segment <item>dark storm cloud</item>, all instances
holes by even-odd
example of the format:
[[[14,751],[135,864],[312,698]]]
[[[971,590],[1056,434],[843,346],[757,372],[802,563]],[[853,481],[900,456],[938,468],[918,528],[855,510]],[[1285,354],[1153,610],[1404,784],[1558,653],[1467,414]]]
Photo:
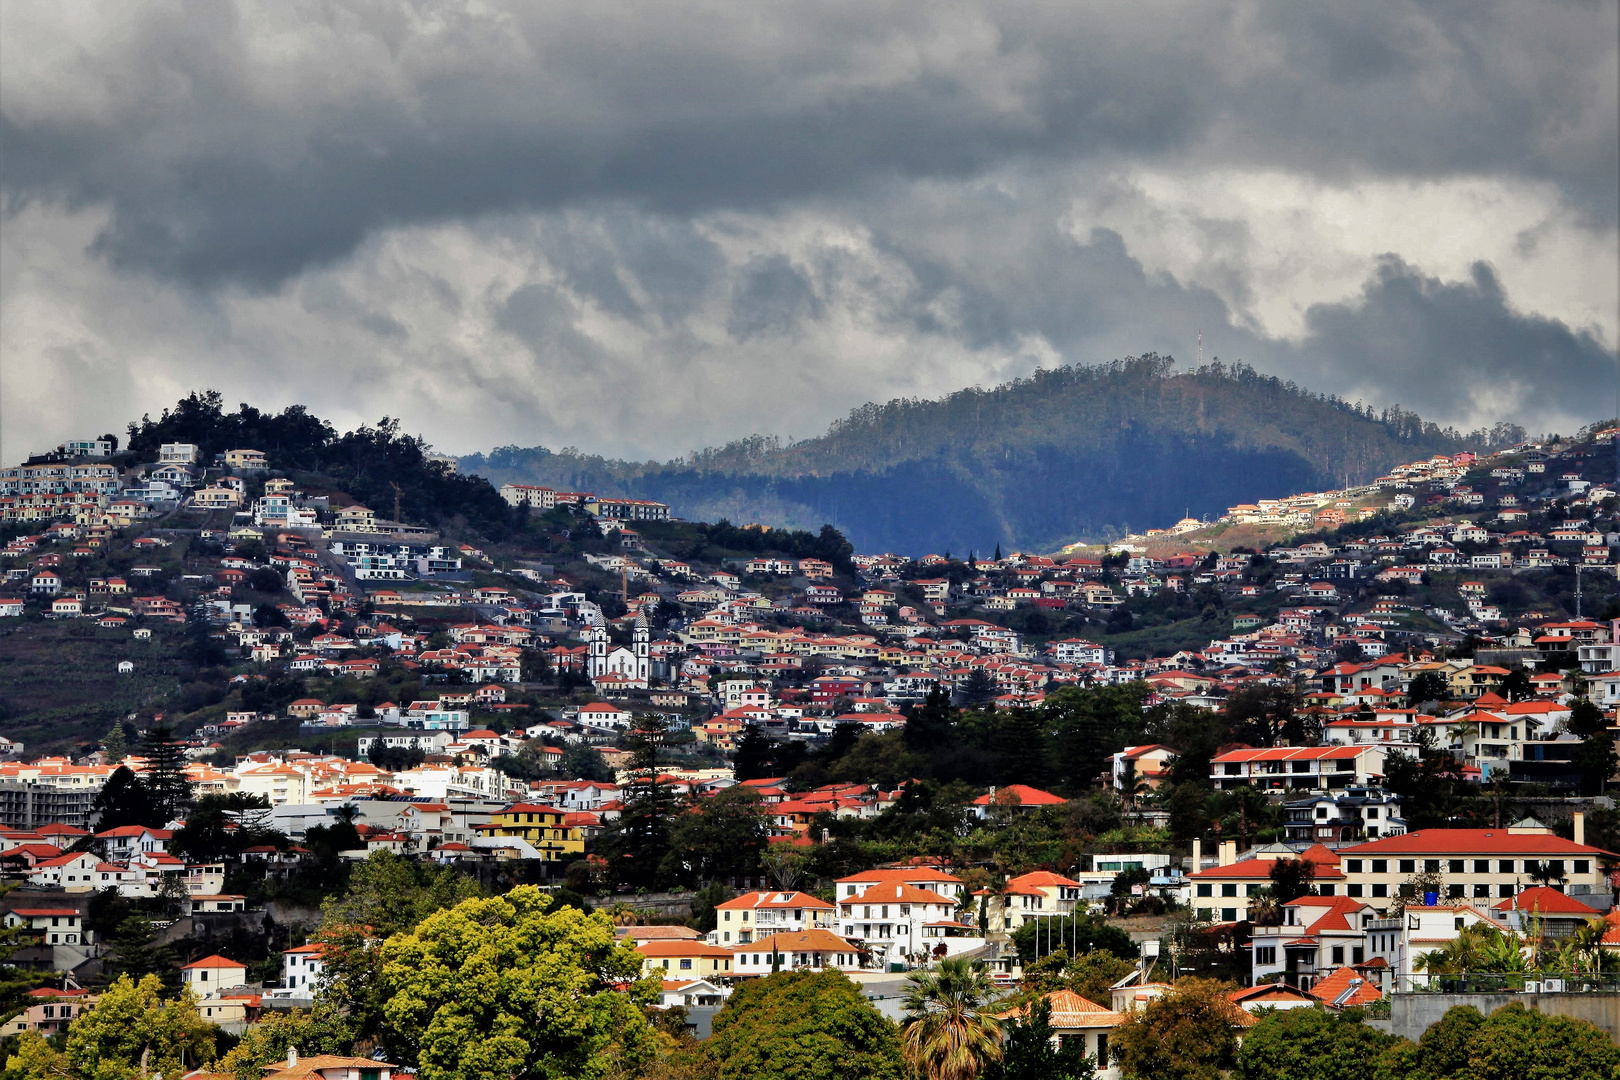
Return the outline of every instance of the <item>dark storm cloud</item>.
[[[399,414],[448,450],[565,441],[611,454],[669,455],[757,431],[809,433],[860,402],[991,384],[1046,364],[1101,361],[1151,350],[1190,361],[1199,328],[1211,352],[1309,385],[1467,426],[1507,418],[1541,430],[1586,421],[1608,404],[1582,389],[1603,374],[1613,257],[1616,187],[1616,4],[1495,2],[994,4],[968,2],[733,5],[456,3],[452,0],[155,0],[144,4],[0,5],[0,233],[7,455],[110,426],[203,384],[270,405],[297,401],[344,421]],[[1460,231],[1497,214],[1512,225]]]
[[[1482,422],[1491,416],[1564,417],[1571,422],[1608,415],[1615,375],[1615,358],[1589,333],[1575,331],[1559,321],[1512,311],[1491,267],[1476,263],[1471,282],[1449,283],[1427,277],[1392,256],[1383,260],[1358,302],[1315,305],[1307,314],[1310,335],[1290,359],[1269,348],[1274,363],[1284,363],[1306,382],[1372,398],[1397,391],[1400,404],[1427,416],[1473,417]]]
[[[354,2],[315,5],[154,5],[124,13],[115,44],[94,40],[78,63],[17,66],[31,42],[23,19],[10,16],[7,107],[0,109],[1,181],[10,200],[38,198],[113,208],[98,249],[114,261],[207,286],[230,280],[263,287],[346,255],[374,229],[617,197],[676,215],[854,192],[884,178],[965,177],[1014,161],[1189,156],[1211,162],[1275,163],[1323,175],[1491,173],[1551,180],[1594,215],[1612,220],[1616,148],[1612,93],[1614,4],[1388,4],[1350,9],[1284,2],[1227,8],[1210,5],[776,5],[749,11],[663,5],[515,5],[509,10]],[[86,79],[106,91],[99,108],[53,108],[50,80]],[[598,266],[594,283],[608,302],[626,305]]]

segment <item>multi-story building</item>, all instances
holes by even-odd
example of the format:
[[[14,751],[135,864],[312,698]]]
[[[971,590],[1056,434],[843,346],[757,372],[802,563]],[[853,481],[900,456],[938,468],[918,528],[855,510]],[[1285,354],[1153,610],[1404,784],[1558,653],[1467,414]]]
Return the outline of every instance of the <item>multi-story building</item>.
[[[708,935],[712,945],[748,944],[774,934],[829,928],[833,925],[835,906],[803,892],[791,891],[755,892],[744,894],[717,906],[717,928]]]
[[[1262,891],[1273,888],[1272,871],[1278,860],[1292,856],[1286,849],[1267,852],[1265,856],[1239,861],[1235,859],[1235,843],[1222,844],[1220,865],[1190,873],[1191,903],[1196,920],[1207,922],[1230,923],[1249,920],[1250,900]],[[1338,855],[1318,843],[1306,849],[1296,857],[1312,863],[1314,872],[1312,887],[1316,896],[1340,896],[1344,876],[1338,865]]]
[[[987,928],[1011,933],[1029,922],[1062,917],[1074,913],[1081,896],[1082,883],[1052,872],[1038,871],[1025,874],[1010,880],[998,895],[991,896],[987,904]]]
[[[1428,829],[1348,847],[1339,851],[1339,866],[1345,876],[1345,894],[1383,906],[1400,894],[1401,886],[1422,875],[1430,875],[1441,898],[1457,901],[1466,899],[1478,901],[1511,897],[1535,881],[1538,873],[1549,875],[1571,896],[1607,892],[1610,886],[1599,861],[1606,853],[1583,842],[1584,823],[1577,814],[1576,840],[1565,840],[1544,827],[1485,829]]]
[[[1214,757],[1211,767],[1211,777],[1217,789],[1229,789],[1246,785],[1269,791],[1314,790],[1337,790],[1370,786],[1375,778],[1383,775],[1386,752],[1379,746],[1284,747],[1234,750]]]
[[[1285,832],[1288,843],[1336,845],[1354,843],[1386,836],[1399,835],[1407,831],[1404,819],[1400,818],[1400,803],[1395,795],[1381,788],[1351,788],[1341,795],[1323,794],[1284,803]]]
[[[520,837],[536,850],[543,861],[556,861],[570,855],[584,855],[584,842],[581,828],[568,824],[568,813],[557,807],[540,804],[518,802],[503,808],[492,815],[488,824],[477,826],[479,832],[486,837]]]
[[[1272,981],[1281,973],[1289,984],[1308,991],[1318,978],[1345,966],[1360,967],[1380,960],[1389,965],[1397,953],[1392,935],[1378,941],[1375,949],[1368,930],[1383,917],[1377,909],[1366,902],[1342,896],[1306,896],[1282,905],[1283,919],[1280,926],[1254,926],[1252,942],[1253,983]]]

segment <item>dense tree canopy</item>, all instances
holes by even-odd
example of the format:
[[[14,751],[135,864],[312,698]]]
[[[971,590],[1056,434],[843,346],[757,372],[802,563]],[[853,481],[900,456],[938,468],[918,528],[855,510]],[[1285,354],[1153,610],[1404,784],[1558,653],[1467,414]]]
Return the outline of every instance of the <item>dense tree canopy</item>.
[[[1233,1024],[1236,1007],[1225,997],[1231,986],[1209,980],[1184,978],[1165,994],[1153,1000],[1116,1030],[1113,1045],[1125,1080],[1217,1080],[1236,1065],[1238,1043]]]
[[[643,960],[630,946],[615,943],[613,922],[604,915],[587,915],[575,908],[554,908],[550,898],[533,886],[521,886],[500,897],[467,900],[427,917],[413,931],[392,937],[383,947],[388,1041],[425,1080],[483,1080],[488,1077],[573,1077],[588,1080],[606,1075],[616,1060],[633,1063],[652,1054],[651,1032],[636,1002],[650,1000],[653,987],[637,982],[628,995],[616,989],[639,979]]]
[[[717,1068],[717,1080],[900,1080],[904,1073],[897,1028],[877,1012],[854,983],[837,970],[784,972],[739,985],[713,1020],[712,1036],[703,1044],[704,1056]]]

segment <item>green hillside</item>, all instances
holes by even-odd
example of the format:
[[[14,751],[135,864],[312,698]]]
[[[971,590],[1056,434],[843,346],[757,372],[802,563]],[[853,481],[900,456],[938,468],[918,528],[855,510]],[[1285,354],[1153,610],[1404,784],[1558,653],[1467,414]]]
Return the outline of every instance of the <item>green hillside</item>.
[[[1401,461],[1520,440],[1523,431],[1508,425],[1467,435],[1429,423],[1399,407],[1379,412],[1299,388],[1241,365],[1216,364],[1176,374],[1171,360],[1152,355],[1096,366],[1067,366],[987,390],[967,389],[937,400],[902,399],[858,408],[819,437],[787,445],[761,435],[664,463],[623,462],[535,448],[506,447],[462,460],[463,469],[500,482],[519,482],[659,499],[687,518],[753,521],[810,528],[831,520],[862,550],[987,550],[996,545],[1045,550],[1079,538],[1102,539],[1134,529],[1169,524],[1187,513],[1213,516],[1233,503],[1367,481]]]

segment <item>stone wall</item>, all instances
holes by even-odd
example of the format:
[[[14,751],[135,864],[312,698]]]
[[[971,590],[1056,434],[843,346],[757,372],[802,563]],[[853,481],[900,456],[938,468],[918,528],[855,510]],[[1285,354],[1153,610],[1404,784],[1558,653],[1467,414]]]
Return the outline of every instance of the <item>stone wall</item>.
[[[1397,1035],[1416,1041],[1428,1027],[1440,1020],[1449,1009],[1457,1006],[1472,1005],[1487,1015],[1497,1009],[1515,1002],[1549,1015],[1560,1015],[1588,1021],[1607,1032],[1616,1042],[1620,1044],[1620,993],[1592,992],[1588,993],[1398,993],[1391,996],[1390,1030]]]

